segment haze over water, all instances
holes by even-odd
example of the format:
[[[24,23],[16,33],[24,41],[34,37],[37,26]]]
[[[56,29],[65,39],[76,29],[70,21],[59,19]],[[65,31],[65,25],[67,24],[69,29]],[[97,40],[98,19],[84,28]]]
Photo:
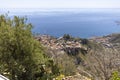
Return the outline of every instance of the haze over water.
[[[34,27],[32,31],[36,33],[44,34],[48,34],[54,36],[59,37],[65,34],[71,34],[69,35],[85,38],[87,38],[95,36],[102,36],[114,33],[119,33],[120,31],[120,25],[117,25],[117,23],[115,23],[120,21],[120,9],[18,9],[13,9],[9,10],[1,9],[1,14],[7,12],[7,11],[11,12],[8,14],[11,16],[17,15],[18,16],[27,16],[28,20],[28,22],[30,22],[32,23]]]

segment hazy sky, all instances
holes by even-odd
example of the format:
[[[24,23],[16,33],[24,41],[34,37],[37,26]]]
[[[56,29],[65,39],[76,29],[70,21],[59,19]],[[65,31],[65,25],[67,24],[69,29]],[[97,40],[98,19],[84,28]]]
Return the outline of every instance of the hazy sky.
[[[120,0],[0,0],[0,8],[120,8]]]

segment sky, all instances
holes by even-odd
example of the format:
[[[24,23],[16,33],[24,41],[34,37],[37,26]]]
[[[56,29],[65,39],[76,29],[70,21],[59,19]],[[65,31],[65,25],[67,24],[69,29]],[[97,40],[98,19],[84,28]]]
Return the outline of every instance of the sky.
[[[0,8],[120,8],[120,0],[0,0]]]

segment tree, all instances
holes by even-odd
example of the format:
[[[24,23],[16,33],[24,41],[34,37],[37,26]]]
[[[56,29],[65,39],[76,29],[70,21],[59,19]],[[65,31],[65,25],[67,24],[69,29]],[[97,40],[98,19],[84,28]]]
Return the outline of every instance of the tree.
[[[84,64],[85,62],[84,67],[84,71],[89,74],[91,74],[92,77],[96,80],[109,80],[111,78],[112,74],[114,71],[118,71],[119,73],[120,69],[120,55],[118,50],[117,52],[117,50],[113,48],[113,49],[108,48],[104,48],[102,49],[101,49],[97,51],[97,50],[95,51],[91,50],[87,55],[86,53],[86,57],[84,61],[85,61]]]
[[[24,18],[21,18],[16,16],[12,19],[7,16],[1,15],[0,18],[0,74],[2,74],[9,77],[10,80],[36,80],[44,75],[44,71],[43,66],[47,62],[48,58],[45,56],[43,47],[41,46],[39,42],[35,40],[33,36],[31,31],[32,27],[33,26],[25,21],[28,19]]]
[[[88,39],[82,39],[81,42],[81,44],[86,45],[89,43]]]
[[[73,39],[72,38],[72,36],[68,34],[64,34],[63,37],[66,41],[69,40]]]

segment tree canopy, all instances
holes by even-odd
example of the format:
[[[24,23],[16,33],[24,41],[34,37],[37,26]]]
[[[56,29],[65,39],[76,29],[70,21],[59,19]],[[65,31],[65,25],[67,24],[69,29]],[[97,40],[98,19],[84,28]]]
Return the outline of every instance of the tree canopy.
[[[45,56],[43,47],[41,46],[39,42],[35,40],[33,36],[31,31],[32,27],[32,25],[26,22],[27,19],[23,17],[24,18],[22,18],[15,16],[13,17],[15,18],[10,18],[6,15],[7,16],[1,15],[0,16],[0,74],[2,74],[8,77],[12,80],[36,80],[42,77],[44,73],[44,66],[45,64],[48,60],[49,59]]]

